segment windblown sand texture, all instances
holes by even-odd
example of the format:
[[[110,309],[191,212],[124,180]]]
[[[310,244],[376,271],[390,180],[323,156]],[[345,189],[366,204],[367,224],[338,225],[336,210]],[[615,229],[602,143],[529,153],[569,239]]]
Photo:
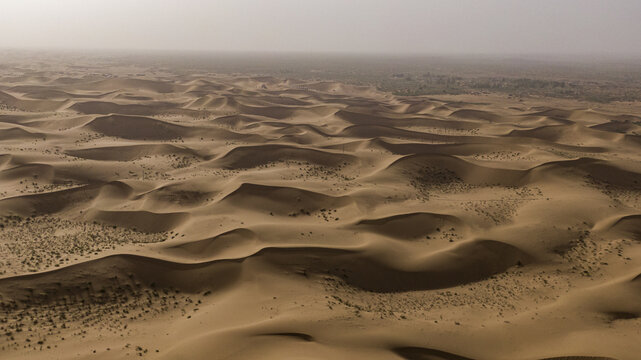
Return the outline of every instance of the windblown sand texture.
[[[153,69],[108,68],[95,65],[42,69],[35,65],[0,67],[0,357],[4,359],[393,359],[432,360],[635,359],[641,358],[641,119],[638,108],[625,104],[596,107],[570,101],[532,100],[519,101],[496,96],[398,97],[369,88],[332,83]]]

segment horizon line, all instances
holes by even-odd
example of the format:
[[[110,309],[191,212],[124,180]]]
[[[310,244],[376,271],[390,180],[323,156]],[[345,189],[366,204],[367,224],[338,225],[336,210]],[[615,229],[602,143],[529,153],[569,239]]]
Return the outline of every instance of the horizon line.
[[[186,49],[154,48],[84,48],[62,47],[41,47],[29,46],[25,47],[5,46],[0,46],[0,51],[31,53],[35,52],[58,53],[74,53],[113,54],[121,55],[126,52],[130,55],[163,54],[178,55],[182,54],[213,55],[241,55],[250,54],[273,55],[288,55],[307,56],[326,55],[356,57],[376,56],[381,57],[449,57],[454,58],[468,56],[486,58],[521,58],[526,57],[559,59],[566,59],[572,57],[590,57],[596,59],[613,59],[624,60],[641,59],[641,52],[614,53],[610,52],[501,52],[450,51],[437,52],[433,51],[402,52],[386,51],[356,51],[334,50],[272,50],[258,49],[254,50],[238,49]],[[572,59],[576,60],[590,60],[588,59]]]

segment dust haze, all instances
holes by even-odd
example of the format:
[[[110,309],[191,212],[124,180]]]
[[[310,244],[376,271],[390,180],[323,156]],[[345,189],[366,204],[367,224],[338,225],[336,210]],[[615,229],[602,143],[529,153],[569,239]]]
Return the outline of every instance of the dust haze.
[[[540,1],[487,0],[483,1],[408,0],[400,1],[363,0],[343,1],[248,0],[232,1],[134,1],[26,0],[3,2],[0,17],[0,47],[23,48],[108,49],[231,51],[256,51],[408,53],[450,54],[454,53],[509,54],[640,54],[641,44],[641,3],[634,0],[608,1],[596,0]]]

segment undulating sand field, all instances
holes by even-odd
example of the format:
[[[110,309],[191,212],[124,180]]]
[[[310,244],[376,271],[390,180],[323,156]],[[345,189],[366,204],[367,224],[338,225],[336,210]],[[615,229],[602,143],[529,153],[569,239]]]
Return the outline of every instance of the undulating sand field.
[[[641,105],[631,103],[593,104],[571,100],[521,99],[504,95],[396,96],[371,88],[332,82],[181,71],[155,66],[146,68],[92,64],[49,65],[35,62],[0,66],[0,359],[13,359],[397,359],[428,360],[640,359],[641,351]]]

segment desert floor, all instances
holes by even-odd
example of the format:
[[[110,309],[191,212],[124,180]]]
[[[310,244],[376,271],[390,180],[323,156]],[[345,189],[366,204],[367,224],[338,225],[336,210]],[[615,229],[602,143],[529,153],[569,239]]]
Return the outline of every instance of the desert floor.
[[[108,359],[131,358],[186,359],[594,359],[640,359],[641,349],[641,118],[641,106],[629,103],[598,105],[568,100],[526,99],[492,95],[399,97],[370,88],[335,83],[169,70],[165,68],[108,67],[98,64],[51,67],[37,63],[0,66],[0,357],[4,359]]]

